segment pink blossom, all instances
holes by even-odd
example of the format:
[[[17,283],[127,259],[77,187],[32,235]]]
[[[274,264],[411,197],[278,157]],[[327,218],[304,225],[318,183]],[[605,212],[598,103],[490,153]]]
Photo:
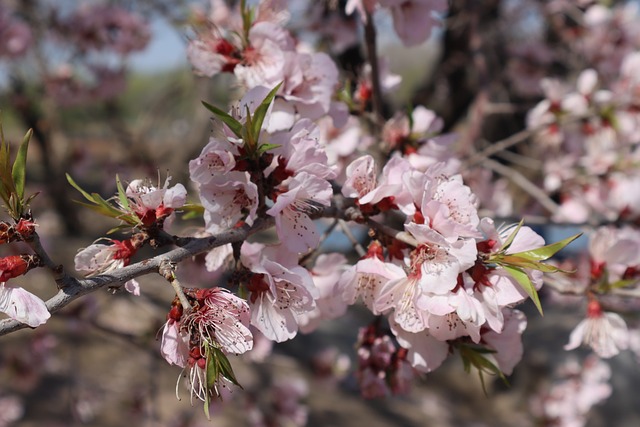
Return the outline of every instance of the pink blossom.
[[[603,358],[610,358],[616,355],[622,350],[628,349],[629,343],[629,336],[626,324],[622,318],[618,314],[610,312],[603,312],[599,303],[595,300],[590,300],[587,311],[587,318],[581,321],[571,333],[568,344],[563,347],[567,350],[573,350],[583,343],[590,346],[597,355]]]
[[[6,314],[13,319],[26,324],[32,327],[36,327],[44,323],[50,318],[50,314],[44,302],[36,296],[20,287],[14,287],[3,282],[0,285],[0,311]]]
[[[200,184],[206,184],[215,176],[225,174],[233,170],[236,164],[235,156],[239,154],[236,146],[228,141],[219,138],[211,137],[208,144],[204,147],[200,155],[196,159],[189,161],[189,171],[191,180]]]
[[[334,90],[338,83],[338,70],[332,59],[326,54],[321,52],[309,53],[289,52],[286,57],[287,65],[284,76],[284,81],[279,93],[287,102],[292,103],[295,109],[302,118],[317,119],[328,113],[331,107]]]
[[[266,213],[276,218],[276,231],[281,241],[291,252],[304,253],[318,245],[320,240],[316,227],[309,215],[317,210],[320,205],[329,206],[332,193],[331,184],[324,179],[317,177],[306,172],[302,172],[288,180],[288,191],[278,195],[275,204]]]
[[[273,153],[281,157],[286,163],[285,170],[294,176],[302,172],[306,172],[319,178],[327,179],[331,179],[335,177],[335,171],[328,163],[328,159],[324,149],[318,142],[319,136],[319,131],[316,125],[311,121],[307,119],[297,120],[290,130],[282,132],[278,132],[271,135],[270,142],[280,146],[272,150]]]
[[[175,209],[182,207],[186,201],[186,189],[181,183],[169,188],[170,176],[165,181],[163,188],[158,188],[152,185],[148,181],[142,180],[135,180],[130,183],[126,190],[126,194],[129,199],[129,206],[142,222],[146,226],[165,221],[173,213]]]
[[[252,349],[253,343],[253,338],[249,328],[250,317],[249,306],[245,300],[222,288],[200,290],[204,305],[182,317],[181,321],[182,327],[192,335],[197,335],[204,342],[215,343],[226,353],[242,354]]]
[[[589,412],[594,405],[603,402],[611,395],[612,387],[608,382],[611,376],[611,370],[606,363],[592,355],[580,363],[576,360],[571,360],[563,365],[557,374],[557,380],[547,389],[543,389],[531,401],[531,410],[542,422],[555,425],[569,427],[581,427],[587,423]]]
[[[250,47],[243,52],[243,62],[235,67],[234,72],[239,81],[247,88],[258,86],[273,87],[285,79],[285,70],[283,66],[286,62],[286,52],[293,51],[294,45],[293,40],[287,31],[278,25],[268,22],[261,22],[252,26],[249,32],[249,39]]]
[[[166,322],[163,328],[161,346],[160,350],[161,354],[168,363],[172,365],[176,365],[184,368],[187,364],[189,356],[189,335],[186,331],[182,330],[182,324],[171,319]]]
[[[342,188],[342,193],[345,197],[356,198],[360,198],[374,190],[377,184],[377,173],[375,169],[375,162],[372,156],[368,155],[360,157],[349,164],[346,169],[346,179]]]
[[[230,229],[235,226],[238,221],[243,220],[248,224],[252,225],[257,216],[258,198],[258,191],[256,185],[251,181],[248,172],[232,171],[222,175],[218,175],[199,187],[200,198],[205,209],[205,226],[207,231],[213,234]]]
[[[251,323],[268,338],[277,342],[285,341],[294,337],[298,330],[298,316],[312,311],[315,307],[315,300],[320,296],[308,271],[297,265],[297,256],[281,246],[263,249],[264,245],[245,243],[242,247],[241,262],[254,273],[250,281],[246,286],[250,292]]]
[[[316,300],[316,308],[312,311],[298,315],[298,323],[302,332],[307,333],[313,331],[319,324],[321,320],[327,320],[339,318],[346,312],[347,306],[338,290],[339,283],[338,282],[345,267],[348,260],[341,253],[319,254],[314,266],[311,270],[312,278],[315,286],[318,290],[318,297]]]
[[[398,324],[394,321],[390,322],[391,329],[401,346],[408,349],[407,359],[412,367],[422,372],[430,372],[438,368],[448,356],[449,352],[449,346],[446,342],[435,339],[428,330],[423,330],[416,333],[412,333],[405,330]]]
[[[85,271],[90,276],[101,274],[106,274],[128,265],[132,256],[137,252],[136,242],[129,240],[120,241],[112,239],[104,239],[111,242],[111,245],[95,243],[86,248],[79,250],[74,259],[76,271]],[[140,295],[140,288],[138,283],[134,278],[124,283],[125,290],[137,296]]]
[[[352,267],[343,273],[338,286],[339,292],[344,300],[348,304],[354,304],[360,296],[367,308],[375,314],[382,314],[376,306],[380,297],[380,293],[384,286],[390,281],[406,277],[402,268],[394,264],[384,262],[377,257],[373,256],[369,256],[360,260]]]

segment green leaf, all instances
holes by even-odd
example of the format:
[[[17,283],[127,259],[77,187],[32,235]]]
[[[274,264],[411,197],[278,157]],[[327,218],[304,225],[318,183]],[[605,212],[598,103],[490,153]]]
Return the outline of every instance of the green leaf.
[[[17,195],[19,199],[19,203],[23,201],[24,195],[24,191],[26,176],[26,163],[28,147],[33,132],[30,128],[24,137],[22,143],[21,143],[12,168],[12,176]],[[20,215],[22,212],[18,212]]]
[[[518,282],[523,289],[530,297],[534,303],[541,315],[544,315],[542,310],[541,303],[537,291],[533,285],[528,275],[518,267],[506,265],[501,266]]]
[[[496,258],[493,262],[502,266],[507,265],[517,267],[524,269],[531,269],[541,271],[546,273],[565,272],[569,272],[563,270],[556,266],[535,261],[525,258],[513,255],[504,255]]]
[[[501,249],[502,252],[505,252],[511,245],[517,234],[521,228],[523,224],[524,221],[523,218],[515,228],[513,232],[512,232],[504,243]]]
[[[638,279],[622,279],[610,284],[609,286],[611,289],[615,289],[624,288],[632,285],[638,283]]]
[[[227,357],[221,350],[215,347],[212,347],[212,351],[218,361],[218,368],[221,375],[235,385],[242,388],[235,376],[232,366]]]
[[[470,373],[472,366],[477,369],[484,393],[487,394],[486,386],[483,373],[486,373],[500,377],[508,386],[508,381],[504,375],[496,365],[491,360],[484,356],[484,354],[496,352],[485,347],[473,344],[461,343],[456,346],[459,349],[465,372]]]
[[[94,203],[96,203],[95,202],[92,196],[81,188],[72,178],[68,173],[65,173],[68,182],[77,190],[88,200]]]
[[[127,210],[130,210],[129,200],[126,194],[126,192],[122,185],[118,175],[116,175],[116,182],[118,194],[118,196],[121,206]]]
[[[184,213],[181,217],[183,220],[198,219],[202,218],[204,213],[204,209],[203,205],[190,203],[191,204],[186,204],[179,209]]]
[[[242,129],[243,127],[241,123],[226,112],[204,101],[201,101],[203,105],[217,117],[227,125],[236,136],[240,138],[242,135]]]
[[[578,238],[583,234],[581,233],[572,236],[555,243],[551,244],[532,250],[515,253],[510,255],[528,259],[532,261],[540,261],[547,260],[569,244]]]
[[[260,155],[270,150],[277,148],[281,146],[280,144],[274,144],[266,143],[260,145],[258,151],[258,155]]]
[[[245,143],[245,147],[248,148],[248,152],[253,154],[255,152],[256,140],[257,136],[253,134],[252,118],[249,107],[248,105],[245,105],[245,123],[242,129],[241,136]]]
[[[257,141],[265,118],[268,110],[283,82],[281,82],[273,88],[267,95],[259,106],[255,109],[254,114],[252,119],[253,123],[252,128],[252,133]]]

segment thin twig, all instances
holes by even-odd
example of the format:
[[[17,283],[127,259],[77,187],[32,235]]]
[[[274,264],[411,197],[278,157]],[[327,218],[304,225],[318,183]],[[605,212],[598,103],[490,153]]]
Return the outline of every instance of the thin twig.
[[[345,235],[350,241],[354,247],[356,251],[360,257],[364,256],[366,254],[366,250],[362,246],[351,232],[347,223],[343,220],[339,220],[339,224],[341,229]]]
[[[380,74],[377,51],[376,30],[373,17],[369,11],[366,11],[366,21],[364,26],[365,34],[365,42],[367,57],[371,70],[372,98],[372,104],[375,124],[380,129],[382,122],[384,119],[383,113],[382,94],[380,80]]]
[[[536,200],[546,209],[552,214],[556,214],[559,210],[559,206],[542,190],[534,184],[517,170],[510,168],[496,161],[486,158],[483,163],[490,169],[501,175],[505,176],[529,194]]]
[[[371,227],[376,229],[381,232],[402,242],[413,247],[419,246],[419,242],[413,237],[408,233],[404,231],[400,231],[388,226],[381,224],[376,221],[372,219],[367,219],[367,224]]]
[[[502,140],[498,141],[481,151],[475,154],[464,162],[462,169],[467,169],[480,163],[497,153],[525,141],[538,130],[525,129],[510,136]]]

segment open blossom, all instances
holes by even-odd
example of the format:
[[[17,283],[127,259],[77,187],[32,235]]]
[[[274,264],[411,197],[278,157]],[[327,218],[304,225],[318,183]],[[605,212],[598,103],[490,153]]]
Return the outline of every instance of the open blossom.
[[[346,266],[347,260],[345,256],[339,253],[319,254],[311,273],[314,284],[318,290],[318,297],[316,300],[316,308],[312,311],[298,315],[298,323],[302,332],[307,333],[312,331],[319,325],[321,320],[335,319],[341,317],[346,312],[347,306],[338,290],[338,283],[343,271]]]
[[[316,305],[315,300],[319,297],[319,293],[313,282],[312,277],[306,269],[297,265],[297,255],[288,251],[282,246],[265,248],[260,244],[253,244],[245,242],[241,250],[241,262],[254,273],[246,286],[250,292],[249,302],[251,309],[251,323],[268,338],[277,342],[285,341],[294,337],[299,329],[298,316],[313,311]]]
[[[292,252],[303,253],[316,247],[321,240],[315,225],[309,214],[313,213],[320,205],[329,206],[332,190],[330,183],[326,180],[302,171],[288,181],[288,191],[278,195],[275,203],[266,213],[276,218],[276,231],[282,243]]]
[[[256,185],[250,181],[249,173],[238,171],[232,171],[224,175],[215,176],[208,182],[200,187],[200,198],[205,209],[205,226],[207,231],[214,234],[234,227],[238,221],[243,220],[251,226],[257,217],[258,197],[258,191]]]
[[[88,276],[108,273],[129,265],[131,257],[137,252],[139,241],[134,239],[121,241],[112,239],[105,239],[113,243],[110,245],[99,243],[95,243],[79,251],[74,258],[75,266],[76,270],[87,272]],[[131,279],[124,284],[126,290],[135,295],[140,295],[140,288],[138,283],[135,279]]]
[[[583,343],[590,346],[597,355],[603,358],[609,358],[617,355],[620,351],[628,348],[629,344],[629,333],[625,322],[618,314],[610,312],[603,312],[598,300],[591,300],[588,305],[587,314],[587,318],[581,321],[572,332],[569,339],[569,343],[565,346],[565,350],[573,350]]]
[[[384,262],[382,259],[382,246],[377,242],[373,242],[369,247],[366,255],[353,266],[343,273],[338,284],[339,293],[347,304],[353,304],[361,297],[363,302],[374,314],[382,314],[377,309],[375,304],[384,285],[389,281],[405,277],[406,275],[401,267],[391,263]]]
[[[168,315],[168,319],[163,329],[161,348],[161,353],[167,362],[188,369],[187,377],[192,397],[196,397],[204,401],[213,393],[219,396],[221,388],[229,386],[232,382],[224,372],[211,372],[210,364],[220,364],[219,360],[209,360],[209,358],[225,356],[214,356],[214,348],[224,353],[241,354],[251,350],[253,346],[253,337],[249,327],[250,316],[247,302],[226,290],[221,288],[195,289],[187,290],[186,295],[194,309],[186,314],[176,298]],[[212,386],[209,376],[213,373],[217,375]]]
[[[176,209],[181,207],[185,204],[187,191],[181,183],[169,188],[170,176],[165,181],[163,188],[157,188],[146,181],[142,180],[135,180],[130,183],[126,190],[126,194],[129,199],[130,206],[146,227],[159,221],[164,221]]]

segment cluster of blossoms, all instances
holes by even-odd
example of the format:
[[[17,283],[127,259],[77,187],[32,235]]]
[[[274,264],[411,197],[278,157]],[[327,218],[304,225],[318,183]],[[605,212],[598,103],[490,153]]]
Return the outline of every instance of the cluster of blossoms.
[[[110,99],[123,92],[125,87],[125,60],[128,55],[143,50],[150,40],[150,29],[143,17],[119,6],[102,4],[82,4],[75,10],[47,4],[46,9],[39,17],[34,15],[27,4],[23,5],[19,3],[12,7],[0,6],[0,60],[4,57],[15,59],[29,56],[34,44],[32,32],[34,26],[39,26],[42,33],[42,39],[58,47],[55,57],[42,56],[43,52],[51,50],[49,45],[39,53],[42,66],[39,70],[47,94],[58,104],[64,106],[74,106],[92,101]],[[30,22],[26,23],[18,16],[30,16]]]
[[[286,15],[279,2],[266,1],[259,4],[253,17],[246,9],[231,10],[214,1],[212,25],[200,31],[189,47],[189,57],[197,73],[209,76],[231,71],[248,92],[228,113],[211,106],[207,106],[222,122],[198,157],[190,162],[189,170],[204,209],[205,232],[213,234],[273,217],[279,243],[272,245],[244,242],[236,253],[235,271],[229,286],[247,298],[250,324],[268,339],[279,342],[293,338],[299,331],[310,332],[323,320],[336,318],[361,298],[372,314],[388,318],[391,334],[360,337],[361,385],[371,397],[388,393],[385,382],[392,381],[391,392],[406,392],[413,368],[426,373],[438,368],[455,348],[466,355],[477,346],[489,350],[497,372],[511,373],[522,354],[521,336],[527,319],[513,307],[534,295],[542,284],[542,267],[544,240],[530,228],[521,226],[496,227],[491,219],[478,217],[478,200],[457,172],[461,163],[454,158],[451,137],[438,135],[443,123],[432,111],[418,105],[410,116],[398,113],[383,126],[381,148],[389,160],[380,173],[372,156],[362,154],[371,142],[360,131],[357,116],[347,114],[353,104],[336,102],[337,69],[328,56],[304,51],[281,26]],[[372,239],[364,256],[351,267],[339,254],[321,254],[313,267],[299,264],[321,242],[314,218],[324,216],[340,193],[353,214],[343,214],[347,220],[372,225]],[[215,249],[207,258],[209,270],[221,268],[233,251],[230,244]],[[401,232],[390,234],[374,226],[379,215],[404,219]],[[402,8],[401,3],[381,2],[381,6]],[[433,12],[433,2],[423,2],[423,6]]]
[[[612,387],[608,382],[611,376],[611,369],[608,365],[594,356],[590,356],[582,364],[575,360],[569,360],[557,373],[557,381],[548,388],[540,391],[530,402],[531,413],[539,420],[541,425],[550,425],[562,427],[577,427],[584,426],[587,422],[589,412],[593,406],[604,401],[611,395]]]
[[[599,228],[591,234],[587,257],[583,257],[577,262],[566,260],[563,266],[574,272],[569,274],[558,274],[548,279],[553,288],[564,294],[587,296],[586,318],[579,323],[571,334],[565,349],[572,350],[584,343],[592,348],[600,358],[609,358],[630,347],[632,334],[623,318],[613,311],[605,311],[602,306],[615,308],[618,304],[615,295],[611,295],[616,289],[625,288],[629,290],[637,288],[640,271],[640,232],[629,227],[617,228],[608,226]]]
[[[245,95],[227,112],[205,103],[220,123],[197,158],[189,162],[189,175],[203,208],[204,233],[215,236],[228,230],[275,225],[276,237],[266,244],[259,238],[216,247],[206,257],[207,270],[221,270],[232,256],[235,262],[227,284],[208,288],[183,288],[171,274],[167,278],[177,289],[162,334],[161,354],[169,363],[184,368],[191,395],[209,404],[211,397],[237,382],[227,356],[249,353],[261,338],[280,343],[314,330],[321,322],[342,316],[349,306],[361,302],[376,318],[358,334],[358,380],[365,398],[407,392],[414,372],[427,373],[437,369],[454,352],[482,372],[510,374],[523,355],[521,337],[527,325],[525,315],[514,307],[530,298],[540,310],[538,295],[544,272],[557,273],[559,269],[543,262],[571,241],[546,246],[542,237],[523,224],[499,225],[479,213],[479,199],[463,173],[462,163],[455,154],[455,136],[441,134],[444,122],[432,111],[418,104],[410,113],[399,113],[387,120],[369,116],[373,71],[363,66],[354,89],[339,86],[339,70],[328,54],[314,52],[282,26],[289,17],[283,0],[264,0],[252,11],[243,3],[231,9],[221,0],[212,0],[213,12],[207,21],[199,24],[188,48],[189,59],[199,75],[233,74]],[[558,82],[544,81],[547,97],[529,114],[529,126],[540,131],[542,145],[554,161],[547,166],[546,190],[556,192],[562,204],[558,217],[585,220],[587,204],[609,219],[636,218],[640,208],[630,190],[636,179],[628,170],[637,158],[637,91],[634,72],[640,61],[634,52],[621,61],[622,78],[606,82],[612,90],[597,90],[599,71],[587,70],[579,77],[576,91],[558,91]],[[118,196],[113,204],[82,191],[100,212],[122,221],[133,233],[126,240],[102,239],[77,253],[75,268],[90,275],[109,274],[128,265],[140,248],[178,242],[163,231],[186,202],[186,190],[182,184],[157,186],[136,179],[124,190],[118,181]],[[592,242],[589,273],[582,291],[589,299],[587,318],[571,335],[567,350],[586,342],[602,357],[610,357],[630,345],[624,320],[617,314],[604,311],[598,295],[604,288],[622,286],[637,278],[640,264],[637,234],[602,228]],[[110,49],[123,55],[144,46],[148,37],[139,19],[104,7],[80,11],[78,16],[102,10],[106,16],[86,16],[80,29],[82,51]],[[396,33],[409,46],[426,40],[447,4],[444,0],[347,1],[345,13],[357,11],[365,22],[378,7],[391,12]],[[352,263],[338,253],[315,254],[323,240],[315,220],[330,218],[350,229],[370,229],[359,259]],[[34,304],[23,304],[38,320],[26,319],[11,301],[25,295],[2,285],[0,309],[33,326],[47,320]],[[23,273],[40,262],[25,256],[6,259],[0,282]],[[307,411],[297,405],[305,390],[298,390],[280,412],[297,423],[305,420]],[[399,80],[381,71],[383,89],[393,87]],[[6,231],[6,242],[22,234],[19,223]],[[129,280],[124,287],[135,295],[141,293],[137,281]],[[363,120],[373,120],[372,130],[379,128],[381,135],[368,135]],[[576,162],[586,174],[565,167]],[[491,202],[499,206],[499,192]],[[477,181],[489,182],[483,174]]]
[[[125,240],[107,239],[99,239],[98,241],[106,240],[109,244],[95,242],[86,248],[80,250],[75,257],[75,267],[77,271],[86,272],[88,276],[112,272],[128,265],[138,249],[150,240],[155,231],[163,229],[166,222],[170,222],[175,215],[174,211],[184,205],[186,201],[186,190],[181,183],[169,188],[170,178],[167,178],[163,187],[157,187],[144,180],[135,180],[131,182],[121,196],[119,210],[115,210],[117,217],[138,228],[140,232]],[[140,295],[140,288],[138,283],[134,278],[124,284],[126,290],[136,295]]]
[[[638,147],[637,140],[638,128],[637,95],[638,91],[637,70],[640,63],[640,53],[635,52],[626,56],[621,64],[619,78],[610,82],[599,82],[598,73],[591,69],[582,72],[578,78],[575,91],[565,89],[558,80],[544,80],[542,85],[548,98],[541,102],[529,113],[528,120],[529,127],[538,131],[537,139],[544,150],[544,189],[560,199],[560,208],[554,219],[562,221],[583,222],[597,217],[610,221],[618,219],[636,220],[640,211],[640,202],[633,191],[639,179],[635,165],[638,161]],[[605,84],[604,89],[598,89],[599,84]]]
[[[527,126],[535,135],[528,155],[540,160],[541,174],[537,177],[545,192],[558,202],[559,208],[553,212],[553,220],[578,223],[636,219],[640,208],[635,192],[630,190],[638,183],[637,163],[638,159],[638,87],[637,70],[640,63],[640,34],[637,27],[638,9],[634,3],[618,4],[608,7],[596,1],[572,2],[556,1],[540,6],[542,15],[548,19],[549,31],[555,35],[537,34],[538,40],[525,46],[516,43],[512,48],[521,52],[520,64],[515,65],[514,80],[522,80],[519,85],[542,90],[543,100],[535,94],[524,94],[530,101],[538,104],[527,115]],[[554,70],[554,66],[569,52],[574,55],[572,68],[582,72],[570,73]],[[527,67],[536,69],[529,74],[522,69]],[[554,40],[555,45],[547,41]]]

